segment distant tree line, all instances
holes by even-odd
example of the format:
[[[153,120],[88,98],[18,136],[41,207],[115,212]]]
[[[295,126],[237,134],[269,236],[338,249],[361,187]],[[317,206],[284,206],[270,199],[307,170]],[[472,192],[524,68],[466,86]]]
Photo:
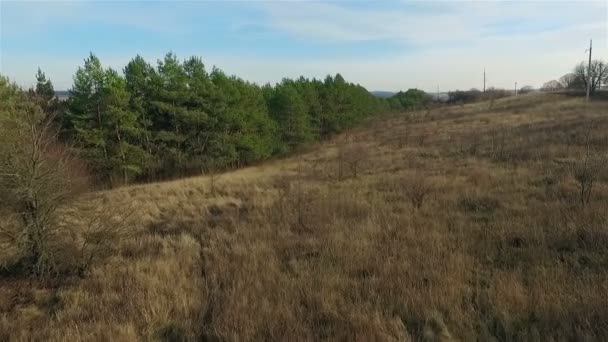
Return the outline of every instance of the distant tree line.
[[[457,90],[448,92],[448,98],[447,102],[450,104],[462,104],[495,99],[501,98],[513,95],[511,91],[503,89],[496,88],[490,87],[484,92],[480,90],[474,88],[469,90]]]
[[[387,99],[389,107],[393,110],[418,110],[423,108],[429,105],[432,101],[432,97],[424,91],[417,89],[410,89],[405,92],[401,91],[392,96]]]
[[[288,78],[273,86],[269,84],[260,86],[226,74],[215,67],[208,71],[200,58],[194,57],[182,61],[170,53],[153,65],[136,55],[121,72],[103,67],[101,61],[91,53],[73,77],[73,86],[68,100],[63,102],[57,100],[51,81],[39,69],[36,87],[29,92],[33,101],[46,113],[52,113],[63,143],[79,151],[98,181],[107,184],[123,184],[135,181],[149,181],[203,173],[218,169],[239,167],[292,151],[303,144],[323,139],[353,126],[369,116],[383,112],[419,109],[431,100],[423,91],[411,89],[387,99],[378,98],[359,85],[347,82],[341,75],[327,76],[324,80],[301,78],[294,80]]]
[[[541,90],[546,91],[579,90],[586,91],[589,82],[590,94],[593,94],[600,89],[603,84],[608,84],[608,63],[601,60],[592,60],[591,65],[586,62],[581,62],[574,67],[572,72],[564,75],[557,80],[552,80],[543,84]],[[589,80],[589,76],[591,76],[591,80]]]

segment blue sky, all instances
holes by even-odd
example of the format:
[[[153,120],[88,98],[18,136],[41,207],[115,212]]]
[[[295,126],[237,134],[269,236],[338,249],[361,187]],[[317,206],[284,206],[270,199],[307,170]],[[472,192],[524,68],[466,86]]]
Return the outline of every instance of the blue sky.
[[[589,39],[594,38],[594,55],[608,60],[608,5],[605,1],[280,1],[0,1],[0,72],[23,86],[30,86],[38,65],[50,76],[58,89],[69,89],[75,71],[90,50],[99,56],[104,65],[120,69],[138,53],[153,63],[170,50],[182,58],[194,55],[201,56],[209,68],[215,65],[227,72],[258,83],[275,82],[284,77],[322,77],[326,74],[340,72],[348,79],[361,84],[371,90],[396,90],[416,87],[431,91],[481,87],[483,67],[487,70],[489,86],[512,87],[515,82],[539,86],[545,81],[560,77],[584,58]]]

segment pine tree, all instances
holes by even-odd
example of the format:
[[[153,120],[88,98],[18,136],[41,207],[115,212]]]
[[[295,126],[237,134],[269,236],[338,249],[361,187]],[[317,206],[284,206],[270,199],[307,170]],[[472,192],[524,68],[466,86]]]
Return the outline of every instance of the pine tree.
[[[201,59],[194,56],[182,62],[172,53],[168,53],[154,68],[140,56],[136,56],[124,69],[124,76],[111,69],[104,69],[97,57],[91,54],[74,76],[74,85],[62,125],[68,138],[76,142],[102,179],[125,182],[145,176],[149,180],[204,172],[212,168],[237,167],[270,157],[274,153],[282,153],[312,140],[321,139],[344,130],[370,115],[389,108],[389,101],[402,109],[399,99],[384,100],[376,98],[361,86],[346,82],[340,74],[329,76],[323,81],[301,77],[296,80],[285,79],[274,87],[268,84],[261,87],[225,73],[215,67],[209,74]],[[39,91],[48,95],[47,82],[43,73],[39,72]]]
[[[276,87],[275,92],[269,103],[269,108],[271,115],[277,122],[281,141],[285,144],[288,149],[292,149],[296,146],[310,141],[312,137],[310,124],[310,120],[307,113],[305,104],[301,97],[294,86],[286,82]]]
[[[125,79],[112,69],[104,70],[99,60],[95,55],[91,54],[85,61],[84,66],[78,69],[74,78],[74,85],[70,92],[71,96],[67,118],[72,128],[72,135],[76,143],[83,151],[94,168],[104,179],[108,179],[112,184],[116,183],[120,176],[120,182],[126,183],[132,177],[141,173],[147,157],[146,153],[137,143],[142,132],[136,113],[130,110],[130,95],[127,89]]]
[[[142,131],[140,144],[150,156],[152,153],[152,129],[153,121],[149,114],[151,105],[150,104],[152,93],[152,81],[156,78],[155,69],[140,56],[138,55],[128,63],[124,70],[126,82],[126,87],[130,94],[130,110],[137,113],[138,121]],[[147,165],[148,170],[151,166]]]
[[[34,88],[29,90],[29,94],[31,99],[40,107],[47,117],[53,117],[53,120],[59,111],[59,102],[56,97],[53,85],[51,80],[47,79],[45,74],[39,67],[35,76],[36,80],[36,84]]]
[[[234,163],[238,166],[250,163],[254,161],[264,159],[270,156],[276,143],[274,136],[276,127],[268,113],[263,91],[257,86],[234,77],[228,77],[218,70],[214,70],[212,77],[214,83],[217,88],[218,93],[222,94],[222,101],[225,105],[214,112],[216,127],[216,136],[229,150],[234,159],[227,162]]]
[[[37,81],[35,89],[35,95],[39,96],[45,100],[45,101],[49,101],[55,98],[55,93],[53,85],[51,81],[47,79],[45,74],[39,67],[36,74],[36,81]]]

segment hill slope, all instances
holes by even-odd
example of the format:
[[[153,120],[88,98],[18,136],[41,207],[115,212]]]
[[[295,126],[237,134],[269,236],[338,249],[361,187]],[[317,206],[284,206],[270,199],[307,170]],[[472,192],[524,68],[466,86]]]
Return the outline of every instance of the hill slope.
[[[379,119],[291,158],[211,177],[198,177],[169,182],[127,187],[94,195],[92,201],[117,204],[131,209],[138,219],[115,253],[87,277],[58,286],[46,284],[21,285],[15,281],[0,284],[0,335],[10,339],[73,340],[201,340],[431,340],[608,339],[608,318],[608,229],[608,175],[605,166],[586,170],[595,179],[589,203],[581,206],[579,183],[587,150],[594,163],[607,156],[608,102],[584,104],[581,99],[546,95],[532,95],[458,107],[449,107]]]

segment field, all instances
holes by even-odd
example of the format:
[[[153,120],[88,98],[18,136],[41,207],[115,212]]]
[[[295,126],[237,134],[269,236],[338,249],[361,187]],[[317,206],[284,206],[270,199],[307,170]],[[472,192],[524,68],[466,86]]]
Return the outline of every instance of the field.
[[[413,341],[608,340],[608,322],[608,100],[585,104],[580,98],[561,95],[533,94],[468,105],[445,107],[377,118],[323,143],[309,147],[292,157],[222,174],[128,187],[88,194],[80,201],[97,206],[112,205],[132,213],[127,235],[114,245],[111,253],[84,278],[42,281],[8,277],[0,280],[0,340],[23,341],[131,341],[142,340],[179,341],[297,341],[306,340]]]

